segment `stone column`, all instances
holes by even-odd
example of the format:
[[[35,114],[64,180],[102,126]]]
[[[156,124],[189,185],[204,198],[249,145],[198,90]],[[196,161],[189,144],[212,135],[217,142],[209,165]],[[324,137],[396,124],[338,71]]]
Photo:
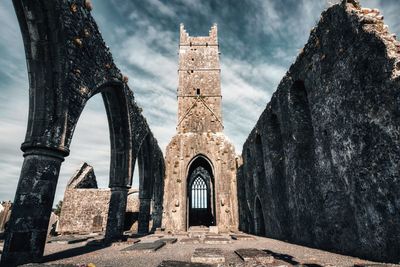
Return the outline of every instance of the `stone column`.
[[[158,204],[155,204],[154,207],[154,211],[153,209],[152,215],[153,223],[151,231],[155,231],[157,227],[158,228],[161,228],[162,218],[162,205]]]
[[[5,242],[1,262],[1,266],[14,266],[25,263],[37,261],[43,256],[49,222],[57,183],[61,164],[68,153],[65,151],[48,148],[30,148],[25,150],[24,157],[25,157],[12,209],[11,216],[5,236]]]
[[[151,198],[140,198],[140,204],[138,220],[138,233],[143,234],[148,233],[149,231],[150,212],[151,208]]]
[[[107,241],[112,241],[120,238],[123,236],[124,228],[125,214],[126,210],[128,189],[127,187],[111,187],[111,194],[110,199],[108,216],[105,237]]]

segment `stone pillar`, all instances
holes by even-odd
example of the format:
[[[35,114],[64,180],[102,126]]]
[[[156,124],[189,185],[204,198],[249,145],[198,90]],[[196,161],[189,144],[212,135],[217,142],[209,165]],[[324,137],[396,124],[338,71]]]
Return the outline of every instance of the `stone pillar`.
[[[128,189],[127,187],[111,187],[111,194],[110,199],[108,216],[105,236],[106,240],[111,241],[121,238],[123,236],[124,228],[125,214],[126,210]]]
[[[140,198],[140,203],[138,221],[138,233],[143,234],[148,233],[149,231],[150,212],[151,208],[151,198]]]
[[[162,205],[158,204],[155,204],[154,206],[154,210],[152,212],[152,216],[153,222],[151,231],[155,231],[157,227],[158,228],[161,228],[162,220]]]
[[[67,152],[65,151],[47,148],[30,148],[25,150],[24,157],[25,157],[12,209],[11,216],[5,235],[5,240],[3,252],[0,266],[16,266],[16,265],[40,260],[43,255],[46,239],[48,226],[52,208],[60,167]]]

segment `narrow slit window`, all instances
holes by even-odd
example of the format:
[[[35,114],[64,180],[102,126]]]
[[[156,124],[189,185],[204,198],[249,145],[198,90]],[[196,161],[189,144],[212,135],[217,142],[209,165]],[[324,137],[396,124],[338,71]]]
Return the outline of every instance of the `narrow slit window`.
[[[199,95],[200,95],[200,89],[198,89],[200,88],[196,89],[196,94]]]

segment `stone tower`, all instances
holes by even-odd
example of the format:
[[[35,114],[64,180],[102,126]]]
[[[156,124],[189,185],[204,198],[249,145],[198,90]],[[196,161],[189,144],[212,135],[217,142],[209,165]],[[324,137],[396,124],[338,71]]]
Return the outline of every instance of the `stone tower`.
[[[177,132],[167,147],[166,152],[166,169],[163,226],[167,231],[176,232],[186,231],[190,226],[216,226],[220,232],[238,229],[238,217],[236,179],[236,156],[234,147],[224,135],[221,107],[221,97],[219,51],[216,25],[212,26],[208,36],[192,37],[185,31],[183,24],[180,25],[179,63],[178,110]]]

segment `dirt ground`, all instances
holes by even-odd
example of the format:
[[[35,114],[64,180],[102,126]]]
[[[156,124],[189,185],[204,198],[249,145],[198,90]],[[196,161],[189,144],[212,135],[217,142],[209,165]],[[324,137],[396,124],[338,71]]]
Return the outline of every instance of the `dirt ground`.
[[[341,255],[297,245],[292,244],[268,238],[253,236],[254,240],[234,240],[227,234],[216,237],[229,239],[231,243],[227,244],[204,244],[204,236],[199,238],[200,243],[196,244],[181,242],[183,238],[187,240],[188,236],[182,235],[176,236],[159,234],[140,237],[140,243],[154,242],[163,238],[178,238],[177,242],[172,244],[168,243],[157,251],[148,252],[140,251],[120,251],[130,246],[137,240],[132,238],[125,242],[118,242],[105,246],[100,242],[101,236],[90,236],[88,240],[83,240],[76,237],[53,239],[51,243],[46,244],[44,257],[42,261],[45,265],[61,264],[86,265],[91,263],[98,267],[114,266],[145,267],[159,266],[163,262],[173,261],[190,262],[193,253],[196,248],[219,248],[225,257],[225,262],[218,266],[311,266],[315,267],[322,266],[400,266],[372,262],[353,257]],[[234,251],[241,248],[255,248],[265,251],[274,257],[275,261],[271,264],[267,264],[254,261],[244,262]],[[74,241],[82,241],[77,243],[69,244],[65,240]],[[169,265],[167,266],[189,266],[191,265]]]

